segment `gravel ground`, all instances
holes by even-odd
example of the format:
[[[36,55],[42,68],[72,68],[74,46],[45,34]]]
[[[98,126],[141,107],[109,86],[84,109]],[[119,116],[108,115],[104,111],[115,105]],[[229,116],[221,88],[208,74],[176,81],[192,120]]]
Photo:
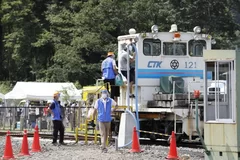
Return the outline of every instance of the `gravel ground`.
[[[67,146],[54,146],[51,144],[51,140],[41,140],[42,152],[38,153],[29,153],[32,155],[25,157],[20,157],[17,155],[20,151],[22,140],[21,138],[11,138],[12,142],[13,150],[15,158],[19,159],[28,160],[28,159],[35,160],[93,160],[127,160],[131,159],[136,160],[164,160],[168,153],[169,147],[150,145],[152,146],[145,145],[141,145],[141,149],[144,150],[142,153],[128,153],[129,149],[123,149],[116,151],[114,146],[110,146],[108,149],[108,153],[101,153],[99,145],[90,144],[86,145],[80,142],[76,144],[72,144],[75,142],[69,142],[65,141],[70,144]],[[203,160],[204,158],[203,150],[201,149],[180,148],[178,150],[179,157],[183,157],[185,155],[189,155],[191,160]],[[3,155],[4,150],[5,146],[5,137],[0,137],[0,155]],[[31,148],[32,142],[32,138],[28,138],[29,144],[29,148]]]

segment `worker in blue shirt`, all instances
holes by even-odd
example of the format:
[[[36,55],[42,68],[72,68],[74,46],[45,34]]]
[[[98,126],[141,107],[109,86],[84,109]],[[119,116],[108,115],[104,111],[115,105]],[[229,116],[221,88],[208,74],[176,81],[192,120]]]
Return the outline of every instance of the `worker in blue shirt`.
[[[63,118],[62,114],[61,116],[62,111],[61,113],[61,108],[59,102],[60,93],[59,92],[55,92],[53,96],[53,98],[54,98],[49,110],[52,116],[53,124],[53,140],[52,144],[55,145],[57,145],[58,130],[60,133],[60,135],[59,144],[64,145],[66,145],[67,144],[63,142],[64,138],[64,126],[62,122]]]
[[[102,152],[107,152],[106,146],[107,140],[109,134],[112,117],[111,119],[111,112],[116,110],[115,109],[117,108],[117,104],[113,99],[108,96],[108,91],[106,90],[102,90],[101,92],[101,96],[95,103],[93,115],[94,118],[96,114],[96,111],[98,114],[97,119],[98,117],[100,131],[101,137],[101,144]],[[115,108],[112,107],[115,106]]]
[[[115,59],[115,56],[113,52],[108,52],[107,57],[102,63],[101,65],[102,77],[104,80],[105,85],[106,83],[106,87],[109,93],[110,93],[110,97],[116,101],[117,103],[117,97],[121,96],[120,95],[120,91],[119,86],[115,86],[115,78],[118,73],[117,67]],[[109,87],[108,83],[110,83],[111,86]],[[111,88],[111,91],[108,90]]]

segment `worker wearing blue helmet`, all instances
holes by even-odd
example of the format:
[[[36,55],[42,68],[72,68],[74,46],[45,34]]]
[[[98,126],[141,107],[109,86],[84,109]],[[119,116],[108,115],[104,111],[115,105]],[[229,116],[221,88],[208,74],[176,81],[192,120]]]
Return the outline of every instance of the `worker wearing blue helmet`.
[[[101,147],[103,152],[107,152],[106,146],[107,140],[107,138],[109,134],[111,123],[112,118],[111,117],[111,112],[115,110],[117,106],[117,104],[113,99],[109,97],[108,92],[107,90],[102,90],[101,92],[101,96],[95,103],[94,110],[95,108],[93,115],[95,118],[96,110],[98,114],[97,119],[98,117],[100,131],[101,137]],[[115,108],[112,107],[115,106]]]

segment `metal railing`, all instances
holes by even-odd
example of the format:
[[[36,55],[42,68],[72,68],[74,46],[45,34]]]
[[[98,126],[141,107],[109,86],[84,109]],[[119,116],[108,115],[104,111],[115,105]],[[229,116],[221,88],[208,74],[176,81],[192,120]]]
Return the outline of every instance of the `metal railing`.
[[[40,131],[47,131],[45,132],[52,131],[53,124],[52,123],[52,116],[44,111],[47,107],[45,106],[41,106],[21,107],[16,107],[2,106],[4,107],[0,107],[0,130],[10,130],[23,131],[24,129],[31,130],[35,127],[36,124],[38,124]],[[77,111],[79,107],[77,106],[75,107],[67,106],[61,108],[63,117],[62,116],[63,123],[65,127],[65,131],[68,132],[74,131],[76,124]],[[85,109],[87,107],[80,107]],[[87,112],[84,109],[83,112]]]

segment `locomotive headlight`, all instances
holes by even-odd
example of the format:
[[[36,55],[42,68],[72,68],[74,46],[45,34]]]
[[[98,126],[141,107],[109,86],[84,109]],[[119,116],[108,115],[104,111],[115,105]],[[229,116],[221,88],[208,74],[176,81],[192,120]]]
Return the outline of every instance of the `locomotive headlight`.
[[[153,37],[153,39],[157,39],[158,38],[157,34],[154,34]]]
[[[199,36],[198,35],[194,35],[194,40],[199,40]]]
[[[172,24],[171,27],[170,31],[168,32],[177,32],[178,31],[177,26],[176,24]]]
[[[211,42],[211,44],[214,44],[212,45],[216,44],[216,40],[214,39],[212,39]]]
[[[195,26],[197,27],[194,27],[193,31],[195,31],[193,32],[199,34],[201,32],[201,28],[199,26]]]
[[[134,39],[134,42],[138,42],[139,41],[139,37],[137,35]]]
[[[129,29],[129,34],[131,35],[132,34],[136,34],[136,30],[134,28],[130,28],[132,29]]]
[[[152,33],[158,33],[158,26],[157,25],[154,25],[151,27]]]

